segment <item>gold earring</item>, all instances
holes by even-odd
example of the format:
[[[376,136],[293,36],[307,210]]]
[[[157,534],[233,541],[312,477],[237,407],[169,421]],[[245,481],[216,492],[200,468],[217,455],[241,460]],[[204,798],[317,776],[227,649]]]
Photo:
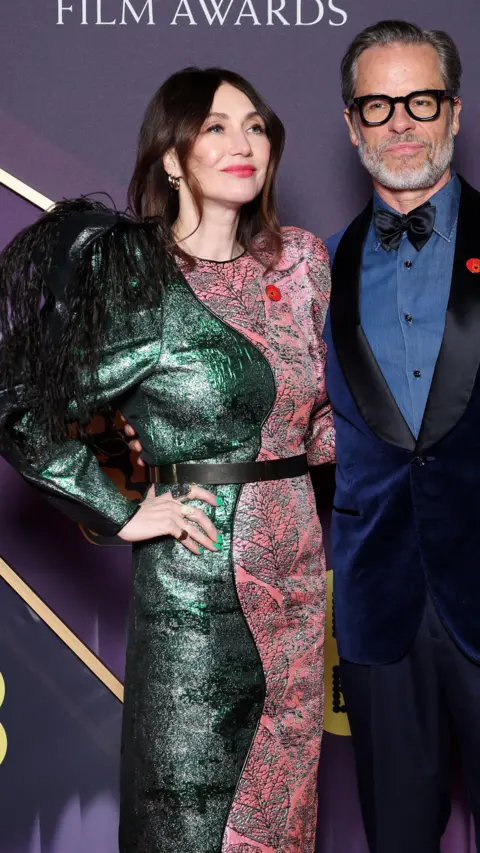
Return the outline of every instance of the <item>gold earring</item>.
[[[168,174],[168,182],[171,188],[175,190],[175,191],[179,191],[180,185],[180,178],[172,175]]]

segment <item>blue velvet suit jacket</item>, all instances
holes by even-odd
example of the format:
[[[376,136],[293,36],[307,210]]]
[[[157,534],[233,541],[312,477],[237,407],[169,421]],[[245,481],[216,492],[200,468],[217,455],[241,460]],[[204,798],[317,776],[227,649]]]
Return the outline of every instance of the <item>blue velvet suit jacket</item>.
[[[336,492],[332,526],[332,554],[335,582],[335,624],[340,657],[362,664],[384,664],[400,658],[411,645],[421,622],[427,588],[443,621],[461,649],[471,658],[480,662],[480,276],[469,270],[467,260],[480,257],[480,194],[463,181],[452,278],[444,335],[419,436],[415,438],[403,417],[373,355],[360,324],[359,291],[363,245],[372,216],[372,204],[347,228],[338,246],[333,264],[331,306],[324,334],[328,346],[327,387],[334,411],[337,436]]]

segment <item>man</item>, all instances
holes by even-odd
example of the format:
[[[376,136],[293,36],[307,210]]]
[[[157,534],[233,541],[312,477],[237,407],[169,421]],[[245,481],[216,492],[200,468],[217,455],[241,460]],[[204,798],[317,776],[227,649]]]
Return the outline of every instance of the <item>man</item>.
[[[363,814],[371,853],[438,853],[449,814],[449,735],[451,728],[460,747],[480,849],[480,304],[480,195],[451,171],[454,142],[459,129],[461,64],[456,47],[448,35],[399,21],[384,21],[361,32],[353,42],[342,62],[343,95],[349,135],[373,181],[373,200],[341,236],[329,241],[333,262],[331,311],[325,334],[328,347],[327,385],[335,415],[338,459],[332,536],[336,625],[343,690],[352,730]]]

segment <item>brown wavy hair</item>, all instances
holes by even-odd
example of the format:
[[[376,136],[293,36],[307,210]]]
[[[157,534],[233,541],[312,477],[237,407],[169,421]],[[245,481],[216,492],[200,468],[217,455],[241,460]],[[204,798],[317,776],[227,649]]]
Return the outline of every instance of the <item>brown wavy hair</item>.
[[[270,269],[278,259],[283,248],[275,196],[275,178],[284,146],[285,132],[282,122],[251,84],[239,74],[220,68],[201,69],[190,66],[170,76],[156,92],[147,108],[139,135],[136,164],[129,186],[128,196],[130,208],[139,218],[158,217],[170,232],[172,245],[175,244],[172,227],[179,214],[179,194],[170,187],[163,163],[164,154],[170,149],[175,151],[201,220],[203,206],[202,193],[199,183],[189,171],[188,161],[191,150],[210,111],[216,91],[224,83],[232,85],[247,96],[264,122],[271,149],[265,183],[260,194],[241,208],[236,238],[244,248]],[[175,253],[191,263],[191,257],[176,245]],[[261,241],[254,239],[261,233]]]

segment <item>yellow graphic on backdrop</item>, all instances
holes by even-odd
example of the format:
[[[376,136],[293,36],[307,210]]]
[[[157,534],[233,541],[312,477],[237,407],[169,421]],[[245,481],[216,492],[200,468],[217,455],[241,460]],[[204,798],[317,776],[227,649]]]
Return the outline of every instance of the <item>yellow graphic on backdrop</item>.
[[[0,722],[0,764],[2,763],[5,757],[7,750],[7,737],[6,732],[2,724]],[[4,678],[0,672],[0,707],[2,706],[5,696],[5,685]]]
[[[333,602],[333,573],[330,569],[327,573],[327,605],[325,647],[325,666],[324,670],[325,686],[325,719],[324,724],[325,730],[336,735],[350,736],[350,729],[341,688],[340,679],[339,660],[335,636]]]

